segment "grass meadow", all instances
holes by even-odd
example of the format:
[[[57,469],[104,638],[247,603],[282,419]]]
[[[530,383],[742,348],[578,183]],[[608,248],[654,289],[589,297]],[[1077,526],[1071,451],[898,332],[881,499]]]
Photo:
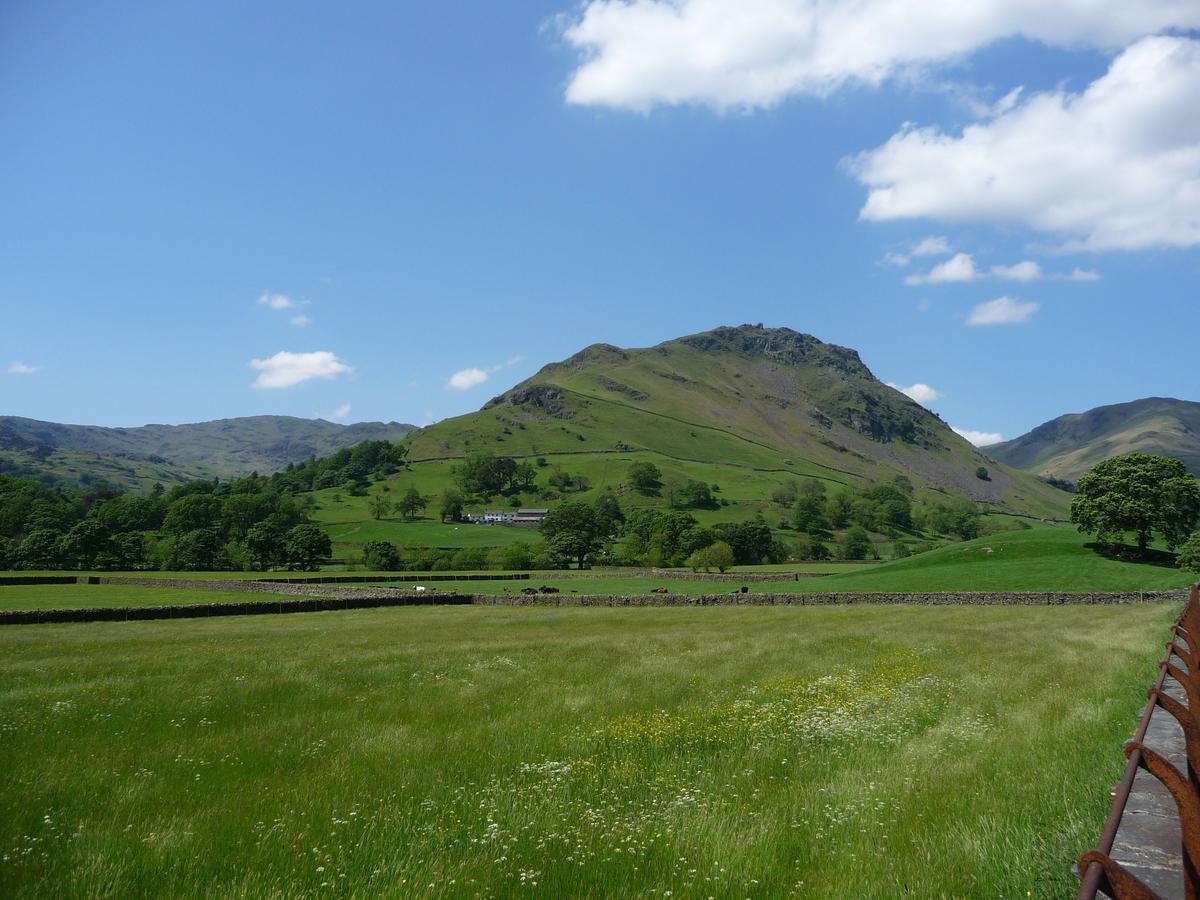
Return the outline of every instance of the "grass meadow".
[[[1176,607],[1146,606],[529,609],[431,607],[184,621],[14,627],[0,630],[0,896],[764,897],[1041,897],[1073,894],[1072,861],[1098,834],[1131,730]]]
[[[1064,592],[1173,590],[1187,588],[1191,577],[1169,563],[1141,562],[1105,556],[1072,527],[1038,527],[945,546],[913,557],[881,563],[793,563],[781,566],[746,567],[746,571],[793,572],[809,576],[793,581],[745,582],[749,592],[842,592],[862,594],[877,592],[1002,591],[1060,591]],[[0,609],[38,609],[95,606],[136,606],[279,599],[275,595],[172,587],[174,579],[229,580],[262,577],[261,573],[235,572],[213,573],[140,572],[128,574],[162,579],[162,587],[112,585],[0,586]],[[686,580],[598,571],[564,577],[562,572],[532,572],[530,581],[493,580],[425,581],[422,573],[371,573],[355,570],[353,575],[404,579],[378,583],[400,588],[421,585],[441,591],[500,594],[543,584],[558,588],[562,593],[640,595],[665,586],[672,593],[696,595],[729,593],[741,589],[737,580]],[[269,573],[269,577],[287,577],[288,573]],[[312,573],[291,573],[300,578]]]

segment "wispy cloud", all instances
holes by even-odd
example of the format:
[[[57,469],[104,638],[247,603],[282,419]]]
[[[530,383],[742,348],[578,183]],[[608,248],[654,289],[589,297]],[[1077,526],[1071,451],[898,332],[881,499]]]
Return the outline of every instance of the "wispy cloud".
[[[952,247],[944,236],[930,236],[921,240],[911,251],[912,256],[949,255],[952,251]]]
[[[997,432],[989,432],[966,429],[951,425],[951,429],[956,433],[967,440],[975,446],[986,446],[1002,442],[1004,439],[1002,434]]]
[[[14,375],[29,375],[38,371],[42,367],[28,364],[23,362],[14,360],[6,367],[6,373]]]
[[[925,383],[915,383],[908,386],[904,386],[888,381],[887,385],[904,394],[918,403],[925,405],[937,400],[942,396],[939,391]]]
[[[1043,273],[1039,263],[1029,260],[1025,260],[1012,265],[995,265],[991,267],[991,274],[998,278],[1026,282],[1040,279]]]
[[[286,295],[279,293],[266,292],[259,296],[257,303],[273,310],[285,310],[294,308],[298,305],[296,301]]]
[[[899,267],[907,267],[914,257],[949,255],[954,250],[944,236],[927,236],[915,244],[907,243],[900,249],[886,252],[882,260],[882,264]]]
[[[309,300],[297,300],[285,294],[269,292],[265,292],[257,298],[257,303],[275,311],[282,312],[297,309],[311,305]],[[297,327],[305,327],[312,324],[312,318],[302,313],[297,312],[289,317],[290,324]]]
[[[989,277],[997,279],[1027,283],[1048,278],[1057,281],[1071,281],[1082,282],[1099,280],[1100,276],[1095,271],[1076,268],[1070,273],[1046,273],[1038,262],[1031,260],[1023,260],[1010,265],[996,264],[985,270],[978,267],[971,254],[961,252],[935,266],[927,273],[911,273],[904,278],[907,285],[921,285],[970,282]],[[883,261],[897,265],[907,264],[909,258],[889,253]]]
[[[317,417],[333,422],[338,422],[343,421],[349,417],[352,410],[352,404],[346,403],[337,407],[333,412],[323,415]]]
[[[353,368],[328,351],[300,352],[281,351],[268,358],[252,360],[249,365],[259,373],[252,387],[259,389],[277,389],[293,387],[313,379],[329,380],[352,372]]]
[[[1038,303],[1031,301],[1021,301],[1005,296],[978,304],[973,308],[966,321],[968,326],[984,326],[1021,324],[1027,322],[1040,308]]]

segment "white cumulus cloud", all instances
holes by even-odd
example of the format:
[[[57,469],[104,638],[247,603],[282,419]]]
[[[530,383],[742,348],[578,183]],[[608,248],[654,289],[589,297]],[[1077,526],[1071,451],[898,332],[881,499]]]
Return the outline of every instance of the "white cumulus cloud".
[[[311,324],[313,320],[309,316],[302,314],[291,316],[290,321],[293,326],[300,327],[305,327]]]
[[[1039,304],[1032,301],[1021,301],[1005,296],[978,304],[973,308],[966,321],[966,325],[977,326],[1008,325],[1026,323],[1039,308]]]
[[[925,405],[935,401],[941,397],[941,393],[933,387],[923,383],[915,383],[906,387],[892,382],[887,382],[888,386],[893,388],[904,394],[918,403]]]
[[[259,372],[252,386],[259,389],[276,389],[292,387],[313,379],[333,379],[340,375],[352,373],[353,368],[328,351],[298,352],[281,351],[268,358],[252,360],[248,365]]]
[[[41,366],[30,365],[23,362],[14,360],[7,366],[6,370],[7,374],[22,375],[28,375],[37,372]]]
[[[323,416],[318,416],[318,418],[322,418],[332,422],[339,422],[348,418],[352,410],[352,404],[346,403],[339,406],[332,412]]]
[[[948,260],[935,266],[926,274],[911,274],[905,278],[905,283],[910,285],[933,284],[956,282],[967,282],[975,280],[980,274],[970,254],[959,252]]]
[[[965,429],[951,425],[951,429],[956,433],[967,440],[975,446],[985,446],[1002,442],[1004,439],[1002,434],[997,432],[988,432]]]
[[[494,374],[518,364],[524,360],[523,356],[518,354],[508,358],[502,363],[494,365],[486,369],[478,367],[469,367],[454,373],[447,382],[446,387],[452,389],[463,391],[468,390],[485,382]]]
[[[794,94],[825,96],[850,81],[873,85],[907,69],[952,61],[1001,38],[1019,36],[1056,46],[1113,48],[1167,28],[1185,29],[1200,26],[1200,5],[1191,0],[1061,0],[1051,5],[1041,0],[972,0],[968,3],[948,3],[943,0],[615,0],[587,0],[579,14],[562,18],[564,38],[583,58],[567,84],[567,102],[644,111],[659,105],[700,104],[720,110],[769,107]],[[994,107],[1001,113],[1015,97]]]
[[[1156,36],[1140,39],[1117,56],[1106,73],[1080,93],[1046,92],[1027,97],[992,119],[965,128],[960,135],[908,125],[881,146],[856,156],[849,167],[870,190],[860,216],[871,221],[918,218],[1020,224],[1059,237],[1067,249],[1099,250],[1200,245],[1200,89],[1200,40],[1171,36]]]
[[[455,372],[447,382],[447,387],[456,390],[465,391],[475,387],[487,381],[490,377],[488,372],[478,367],[470,367]]]
[[[1101,276],[1099,273],[1093,270],[1086,270],[1076,266],[1064,279],[1076,282],[1090,282],[1099,280]]]

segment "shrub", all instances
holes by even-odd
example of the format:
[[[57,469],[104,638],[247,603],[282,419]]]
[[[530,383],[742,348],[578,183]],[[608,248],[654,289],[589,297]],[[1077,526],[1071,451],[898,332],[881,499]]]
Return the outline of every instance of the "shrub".
[[[1192,534],[1182,546],[1177,557],[1177,566],[1200,577],[1200,532]]]
[[[815,561],[826,560],[830,558],[829,548],[823,543],[806,534],[801,534],[796,541],[794,551],[796,559],[802,561]]]

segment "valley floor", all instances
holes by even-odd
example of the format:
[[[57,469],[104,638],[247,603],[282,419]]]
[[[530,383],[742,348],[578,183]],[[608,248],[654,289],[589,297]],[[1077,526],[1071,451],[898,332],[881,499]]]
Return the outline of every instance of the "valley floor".
[[[990,897],[1062,896],[1074,892],[1071,863],[1098,835],[1128,737],[1176,607],[1148,604],[1112,607],[579,609],[415,608],[174,622],[34,626],[0,629],[0,895],[74,897],[179,896],[485,896]]]

